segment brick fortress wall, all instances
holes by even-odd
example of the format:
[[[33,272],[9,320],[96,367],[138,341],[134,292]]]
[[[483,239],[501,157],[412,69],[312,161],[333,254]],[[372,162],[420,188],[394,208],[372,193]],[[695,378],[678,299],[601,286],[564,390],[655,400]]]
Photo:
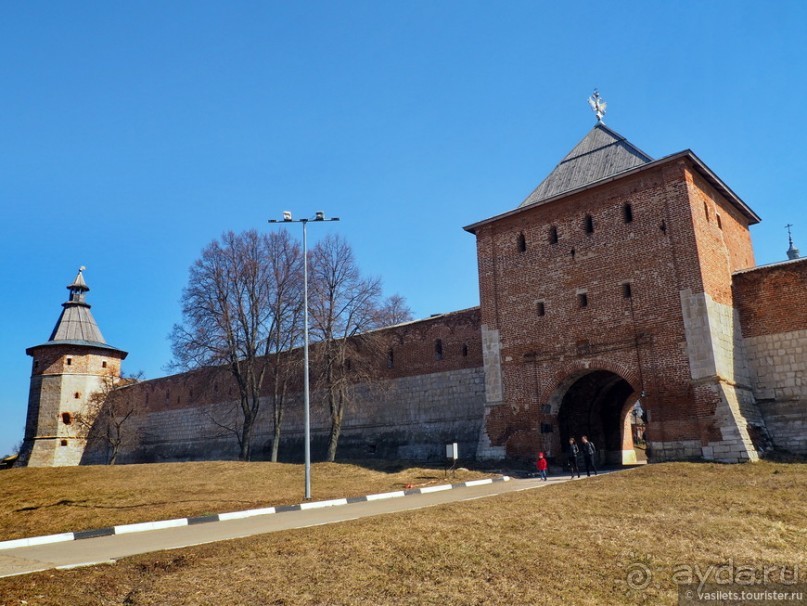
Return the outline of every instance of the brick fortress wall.
[[[461,458],[474,458],[483,415],[484,391],[478,307],[376,331],[386,345],[369,360],[360,361],[375,366],[380,380],[377,385],[355,385],[356,397],[346,412],[337,457],[342,458],[389,458],[443,460],[446,443],[458,441]],[[125,442],[119,460],[127,463],[238,458],[238,445],[234,434],[224,427],[233,427],[238,416],[237,389],[226,369],[217,368],[185,373],[139,383],[120,390],[137,410],[127,431],[134,438]],[[285,460],[301,460],[303,449],[303,401],[301,389],[297,386],[286,402],[279,457]],[[324,457],[330,425],[326,404],[312,383],[311,410],[312,454],[316,460]],[[268,458],[274,429],[269,385],[267,384],[253,440],[254,459]],[[105,460],[104,445],[95,443],[87,450],[83,463],[99,463]],[[315,344],[312,348],[312,360],[316,359]]]
[[[807,312],[804,307],[807,300],[807,258],[795,260],[739,272],[734,275],[734,294],[740,316],[745,349],[752,377],[754,393],[773,442],[778,448],[801,454],[807,454]]]
[[[660,458],[718,457],[703,447],[723,434],[709,422],[720,405],[731,422],[735,417],[726,393],[752,394],[760,404],[743,413],[751,420],[760,409],[775,445],[804,454],[807,437],[807,319],[802,303],[807,295],[807,259],[734,272],[751,259],[742,240],[742,222],[724,218],[732,212],[715,193],[678,195],[694,186],[709,191],[683,169],[643,175],[591,200],[581,200],[571,210],[544,208],[537,219],[529,215],[479,231],[480,251],[496,250],[498,256],[480,256],[483,289],[495,278],[497,291],[483,290],[489,324],[480,327],[483,311],[476,308],[380,330],[388,351],[374,359],[384,388],[357,387],[358,398],[347,412],[338,457],[442,459],[444,443],[459,441],[462,458],[527,458],[540,448],[559,455],[558,415],[567,389],[582,377],[598,369],[618,374],[631,388],[628,405],[640,398],[650,414],[648,431]],[[228,372],[220,367],[147,381],[120,390],[137,408],[120,461],[137,462],[236,458],[239,450],[234,435],[222,427],[234,424],[238,393]],[[302,395],[297,388],[287,403],[280,451],[282,460],[301,458],[303,431]],[[320,393],[312,393],[312,433],[316,458],[325,452],[330,421]],[[254,443],[257,459],[269,456],[272,432],[271,397],[264,398]],[[722,279],[698,292],[698,275],[733,272],[734,288],[727,291]],[[63,352],[52,351],[53,364],[41,356],[39,372],[62,374]],[[84,455],[84,463],[105,461],[104,446],[95,443]],[[594,233],[586,235],[580,224],[585,211],[594,216]],[[559,228],[559,243],[550,245],[545,233],[550,225]],[[695,286],[679,291],[672,287],[688,274]],[[681,259],[687,247],[700,246],[700,256]],[[53,427],[53,434],[69,439],[70,427]],[[624,201],[632,203],[632,222],[624,221]],[[580,309],[576,294],[586,291],[589,305]],[[516,238],[524,233],[527,249],[519,253]],[[690,222],[695,227],[688,236],[675,234]],[[82,372],[82,357],[74,356],[75,370]],[[663,200],[674,190],[679,201]],[[44,421],[59,420],[51,410]],[[39,417],[41,410],[32,406],[29,412]],[[30,427],[47,422],[29,419]],[[543,315],[538,315],[537,302],[543,303]],[[630,298],[621,288],[630,283]],[[713,237],[707,247],[698,240]]]

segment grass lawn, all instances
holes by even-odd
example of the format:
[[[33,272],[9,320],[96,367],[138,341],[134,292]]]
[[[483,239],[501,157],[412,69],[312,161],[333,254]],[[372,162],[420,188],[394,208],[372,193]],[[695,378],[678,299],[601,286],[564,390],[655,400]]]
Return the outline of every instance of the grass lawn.
[[[184,463],[114,466],[15,469],[0,471],[0,540],[93,529],[131,523],[179,518],[271,506],[296,504],[304,501],[304,469],[302,465],[264,463],[220,462]],[[316,501],[403,489],[409,483],[415,487],[451,482],[460,482],[490,475],[471,471],[458,471],[447,480],[442,470],[399,466],[374,462],[372,468],[353,464],[321,463],[312,465],[312,498]]]
[[[763,566],[800,567],[802,580],[807,583],[807,464],[762,463],[742,465],[691,464],[683,463],[650,465],[637,470],[479,500],[339,524],[285,532],[126,559],[112,565],[0,579],[0,604],[85,605],[157,605],[432,604],[442,606],[456,604],[603,606],[627,604],[672,605],[678,602],[673,574],[683,566],[750,566],[761,571]],[[631,589],[626,580],[639,567],[653,575],[645,589]]]

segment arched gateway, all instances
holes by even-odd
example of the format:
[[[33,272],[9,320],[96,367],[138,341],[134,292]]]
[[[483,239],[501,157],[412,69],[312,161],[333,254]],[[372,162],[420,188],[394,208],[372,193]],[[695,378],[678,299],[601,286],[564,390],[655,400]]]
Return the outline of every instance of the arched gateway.
[[[560,446],[566,445],[570,436],[579,441],[584,434],[595,444],[600,454],[600,462],[611,464],[627,464],[636,463],[636,458],[631,428],[630,413],[639,396],[628,382],[617,374],[606,370],[595,370],[566,382],[559,390],[556,399],[559,403],[557,417]]]

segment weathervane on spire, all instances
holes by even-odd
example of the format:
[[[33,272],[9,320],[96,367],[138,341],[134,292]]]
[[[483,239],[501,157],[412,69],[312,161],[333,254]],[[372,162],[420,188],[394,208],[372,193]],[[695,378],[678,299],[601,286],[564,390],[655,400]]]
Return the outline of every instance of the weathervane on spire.
[[[603,123],[603,118],[606,112],[607,103],[603,101],[597,89],[595,89],[591,97],[589,97],[588,102],[592,110],[595,114],[599,123]]]

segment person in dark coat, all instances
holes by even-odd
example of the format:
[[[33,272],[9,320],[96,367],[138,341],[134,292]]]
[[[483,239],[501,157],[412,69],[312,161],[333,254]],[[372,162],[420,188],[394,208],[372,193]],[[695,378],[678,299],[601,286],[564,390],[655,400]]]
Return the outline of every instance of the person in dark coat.
[[[569,441],[566,451],[572,479],[576,472],[578,479],[580,476],[578,461],[579,449],[573,436]]]
[[[537,457],[536,466],[540,477],[543,481],[547,481],[547,475],[548,463],[545,457],[543,452],[539,452]]]
[[[595,462],[596,450],[595,446],[592,442],[588,440],[587,436],[581,436],[581,448],[588,477],[590,477],[592,469],[595,475],[598,475]]]

